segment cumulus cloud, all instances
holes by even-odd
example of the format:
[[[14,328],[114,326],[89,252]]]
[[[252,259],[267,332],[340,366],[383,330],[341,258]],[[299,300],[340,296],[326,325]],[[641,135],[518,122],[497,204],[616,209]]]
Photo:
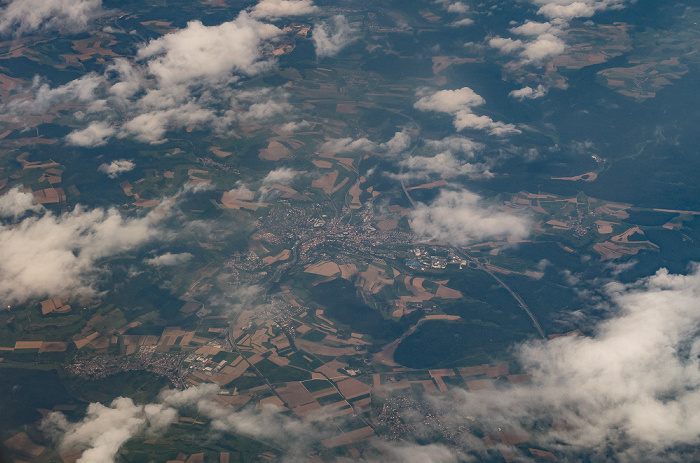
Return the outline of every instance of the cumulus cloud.
[[[538,64],[548,58],[559,55],[565,51],[567,46],[563,40],[553,33],[548,32],[540,35],[532,39],[523,41],[519,39],[515,40],[507,38],[495,37],[489,40],[489,45],[505,53],[510,53],[517,52],[524,62]]]
[[[484,99],[468,87],[454,90],[440,90],[423,96],[414,104],[414,108],[424,111],[432,111],[450,114],[454,117],[454,125],[458,132],[467,128],[478,130],[486,130],[493,135],[502,136],[521,132],[514,125],[495,121],[487,116],[478,116],[472,112],[472,107],[479,106],[485,103]]]
[[[528,20],[523,24],[519,26],[511,28],[509,31],[517,35],[532,36],[536,36],[556,30],[556,26],[552,25],[551,23],[547,22],[542,23]]]
[[[322,426],[329,415],[314,412],[302,420],[280,413],[281,409],[273,405],[264,406],[260,411],[245,409],[234,412],[231,408],[223,406],[213,399],[220,389],[214,384],[204,384],[179,391],[173,389],[160,394],[157,404],[137,405],[127,398],[117,398],[108,407],[98,404],[90,404],[86,418],[76,423],[69,423],[61,413],[52,413],[42,422],[42,428],[52,434],[62,450],[85,450],[78,463],[103,463],[113,461],[120,447],[131,438],[148,433],[153,434],[164,431],[177,415],[177,409],[184,407],[195,407],[200,414],[211,420],[210,426],[213,431],[237,433],[263,440],[274,442],[275,446],[284,449],[288,461],[299,461],[309,450],[309,443],[338,432],[332,427]]]
[[[530,382],[515,386],[499,384],[496,390],[471,391],[454,389],[447,395],[423,397],[441,429],[454,429],[454,445],[432,444],[421,446],[407,441],[375,443],[385,461],[449,463],[468,460],[470,454],[489,451],[482,440],[462,430],[477,427],[487,433],[503,430],[526,431],[529,435],[526,447],[551,449],[563,461],[689,461],[693,455],[686,453],[700,444],[700,337],[700,312],[696,309],[700,295],[700,269],[696,265],[688,275],[674,275],[663,269],[649,277],[628,285],[613,282],[606,285],[605,292],[611,303],[610,318],[599,323],[591,336],[564,336],[546,341],[529,342],[516,347],[514,354],[522,368],[530,374]],[[238,433],[273,442],[292,460],[304,456],[311,442],[329,436],[328,415],[311,415],[303,420],[281,413],[278,407],[266,406],[259,411],[245,409],[234,412],[212,400],[219,390],[215,384],[206,384],[179,391],[165,391],[153,405],[135,405],[130,399],[118,398],[108,406],[90,404],[85,419],[71,424],[59,413],[50,414],[43,422],[43,429],[53,433],[63,450],[84,449],[82,463],[112,461],[122,444],[134,436],[163,431],[176,416],[176,409],[193,406],[201,416],[208,418],[213,431]],[[402,415],[409,427],[416,420],[418,433],[425,428],[424,416],[418,413]],[[517,458],[520,446],[501,446],[503,450]]]
[[[281,31],[275,26],[257,21],[243,11],[236,19],[216,26],[206,26],[198,21],[190,21],[185,28],[165,35],[149,42],[137,52],[137,60],[146,60],[146,66],[150,74],[156,78],[162,85],[175,84],[192,84],[200,79],[217,81],[235,79],[235,72],[251,76],[270,66],[270,61],[261,58],[261,50],[265,42],[280,35]]]
[[[149,265],[158,267],[159,266],[174,266],[182,264],[192,259],[193,255],[189,253],[179,253],[175,254],[168,252],[167,253],[157,256],[153,258],[147,259],[144,262]]]
[[[627,3],[634,3],[635,0],[531,0],[535,5],[539,6],[538,14],[551,18],[561,20],[569,20],[575,18],[585,18],[592,17],[596,12],[614,9],[621,9],[625,7]]]
[[[304,120],[299,122],[293,121],[286,123],[278,127],[277,130],[282,133],[286,134],[290,134],[298,131],[302,129],[310,127],[312,125],[308,121]]]
[[[452,2],[451,0],[437,0],[432,3],[443,5],[442,8],[451,13],[461,14],[465,13],[469,11],[469,6],[461,1]]]
[[[489,46],[500,50],[505,53],[509,53],[520,50],[524,47],[523,40],[498,37],[494,37],[489,40]]]
[[[442,190],[437,198],[430,204],[419,203],[410,214],[411,226],[416,234],[427,240],[433,240],[442,241],[457,245],[463,245],[491,237],[509,235],[518,238],[526,238],[530,232],[530,220],[526,217],[511,214],[501,211],[495,207],[486,205],[481,197],[467,190]]]
[[[155,432],[165,429],[177,416],[177,411],[159,404],[137,405],[130,398],[118,397],[108,407],[98,403],[91,403],[88,407],[86,416],[82,421],[75,423],[69,422],[62,413],[51,413],[42,423],[42,428],[51,434],[59,438],[59,448],[63,451],[84,451],[76,463],[103,463],[113,461],[121,446],[132,437],[147,430]]]
[[[146,143],[162,143],[168,131],[191,127],[202,127],[219,132],[229,132],[235,124],[266,120],[281,114],[289,114],[293,109],[287,102],[287,94],[277,90],[240,91],[234,86],[242,77],[255,75],[274,66],[276,59],[272,53],[283,31],[271,24],[259,21],[243,10],[234,20],[212,26],[206,26],[198,21],[191,21],[183,28],[153,40],[139,48],[134,61],[115,59],[102,74],[92,73],[68,83],[54,88],[37,80],[32,88],[34,99],[14,99],[5,109],[15,114],[25,112],[39,112],[69,101],[85,103],[85,127],[76,130],[65,138],[69,144],[86,147],[103,145],[112,137],[131,137]]]
[[[411,135],[404,130],[399,132],[396,132],[392,138],[386,142],[381,144],[380,148],[386,151],[388,155],[395,155],[400,153],[408,149],[411,145]]]
[[[348,137],[346,138],[329,140],[320,147],[320,152],[342,153],[346,152],[369,151],[376,148],[376,144],[366,138],[362,138],[357,140]]]
[[[469,107],[482,105],[485,101],[482,97],[477,94],[471,89],[467,87],[455,90],[443,90],[421,97],[414,105],[415,108],[423,111],[431,111],[442,112],[452,114]]]
[[[137,115],[123,125],[119,136],[134,136],[137,140],[150,143],[162,142],[167,131],[191,126],[200,127],[207,125],[215,130],[226,130],[235,123],[257,121],[292,111],[291,107],[285,100],[286,94],[267,89],[256,91],[236,91],[229,87],[243,76],[255,75],[274,65],[270,46],[283,32],[276,27],[256,20],[245,12],[241,12],[236,19],[216,26],[206,26],[198,21],[191,21],[185,28],[152,41],[140,49],[137,55],[138,64],[134,66],[120,60],[110,70],[118,76],[109,91],[111,98],[107,100],[111,107],[130,107]]]
[[[545,60],[561,54],[568,48],[562,37],[569,26],[569,21],[575,18],[589,18],[599,11],[622,8],[629,2],[625,0],[531,0],[532,3],[539,7],[537,13],[548,18],[548,22],[527,21],[521,25],[510,29],[511,33],[525,37],[525,39],[514,39],[499,37],[491,38],[488,43],[492,47],[497,49],[506,54],[517,54],[523,63],[541,65]]]
[[[473,156],[474,152],[483,148],[483,145],[475,142],[469,138],[461,136],[450,136],[445,138],[437,140],[428,140],[426,143],[427,146],[435,150],[442,151],[460,152],[464,153],[470,157]]]
[[[543,5],[538,11],[538,13],[551,18],[555,18],[572,19],[578,17],[590,17],[594,15],[595,11],[592,5],[576,1],[566,5],[558,4],[553,2]]]
[[[250,14],[254,18],[266,18],[275,19],[283,17],[315,14],[318,10],[311,0],[262,0],[253,7]]]
[[[495,392],[461,392],[457,401],[448,403],[458,416],[468,415],[494,426],[520,426],[534,433],[534,441],[557,450],[574,462],[582,453],[592,461],[663,461],[685,461],[688,457],[674,451],[685,445],[696,447],[700,441],[700,420],[696,412],[700,404],[700,340],[700,314],[696,308],[700,295],[700,273],[696,265],[689,275],[673,275],[663,268],[652,276],[628,285],[610,283],[605,288],[613,306],[611,318],[600,323],[591,337],[565,336],[548,341],[522,345],[517,352],[518,360],[531,375],[531,384]],[[533,424],[544,421],[557,426],[536,429]]]
[[[526,43],[523,48],[520,55],[528,62],[540,62],[544,59],[559,55],[565,51],[567,47],[565,42],[555,34],[546,33],[538,36],[536,39]]]
[[[79,297],[92,295],[97,292],[96,283],[103,271],[96,265],[99,259],[131,250],[162,234],[155,226],[155,213],[141,218],[125,218],[115,209],[88,209],[78,206],[74,210],[58,215],[48,212],[38,217],[28,217],[13,226],[0,225],[0,297],[10,303],[21,303],[33,298],[68,295]],[[20,207],[26,207],[26,197],[14,194]]]
[[[688,455],[674,454],[675,449],[700,444],[700,420],[696,412],[700,404],[700,312],[696,309],[700,294],[700,270],[696,267],[687,275],[674,275],[663,269],[652,276],[628,285],[609,283],[604,290],[612,303],[611,318],[600,323],[591,337],[565,336],[550,340],[526,343],[516,348],[515,354],[520,364],[531,376],[531,382],[511,387],[501,384],[497,390],[470,391],[455,389],[449,395],[424,398],[439,417],[441,427],[470,427],[475,423],[487,433],[501,429],[526,430],[530,435],[529,444],[556,452],[565,461],[580,461],[582,457],[591,461],[687,461]],[[82,448],[104,455],[107,462],[128,438],[151,429],[162,430],[174,417],[172,409],[193,405],[201,415],[210,419],[212,429],[273,440],[291,456],[301,454],[310,442],[323,436],[328,417],[322,415],[300,420],[281,414],[276,407],[265,407],[259,412],[244,410],[234,412],[212,400],[219,388],[210,384],[179,391],[168,391],[162,394],[157,403],[145,406],[134,405],[129,399],[118,399],[108,407],[92,403],[85,419],[77,423],[67,423],[58,412],[44,420],[44,428],[56,430],[63,449]],[[378,443],[384,461],[456,462],[466,460],[465,453],[487,451],[482,441],[465,432],[460,434],[456,447],[437,444],[419,446],[406,441]],[[508,447],[509,452],[518,452],[516,447]]]
[[[322,58],[335,56],[345,47],[359,38],[359,30],[352,27],[343,15],[337,15],[326,21],[320,22],[314,25],[312,32],[312,37],[317,57]]]
[[[401,174],[392,174],[391,177],[404,180],[415,179],[426,179],[432,176],[450,177],[478,172],[482,174],[488,173],[489,163],[476,163],[470,162],[475,156],[475,152],[483,148],[480,144],[474,142],[469,138],[458,136],[453,136],[438,140],[429,140],[425,142],[425,146],[436,155],[430,156],[408,156],[398,163],[403,167]]]
[[[527,86],[521,89],[510,91],[509,96],[520,100],[529,99],[536,99],[545,96],[547,92],[547,88],[542,85],[539,85],[535,88]]]
[[[481,170],[476,166],[457,158],[452,152],[446,151],[431,157],[419,156],[411,156],[399,163],[407,170],[402,174],[392,176],[397,178],[412,179],[426,179],[433,175],[438,175],[442,177],[464,175]]]
[[[234,100],[232,98],[232,109],[226,112],[227,119],[243,122],[258,122],[266,120],[281,114],[291,114],[294,108],[286,101],[289,95],[284,90],[268,88],[263,89],[243,91],[237,93]],[[299,126],[303,126],[302,122]]]
[[[33,196],[31,192],[22,192],[19,187],[14,187],[1,196],[0,197],[0,217],[5,218],[12,218],[16,220],[24,215],[28,212],[38,212],[43,210],[43,206],[33,204]]]
[[[85,129],[73,131],[66,136],[66,141],[69,145],[84,147],[95,147],[105,145],[109,139],[116,133],[116,129],[107,122],[102,122],[96,121],[90,123]]]
[[[454,27],[463,27],[472,25],[475,22],[471,19],[469,18],[465,18],[453,22],[449,24],[449,26]]]
[[[469,6],[464,3],[460,1],[457,1],[457,2],[450,4],[446,7],[446,10],[451,13],[461,13],[459,14],[465,13],[469,11]]]
[[[161,109],[145,112],[136,116],[124,124],[121,131],[118,136],[121,137],[133,136],[136,140],[147,143],[156,144],[168,141],[164,137],[167,131],[189,126],[199,126],[215,119],[215,115],[212,110],[204,108],[193,102],[189,102],[180,106],[165,109]]]
[[[274,185],[288,186],[298,177],[305,172],[296,171],[290,168],[281,167],[268,173],[263,179],[260,187],[258,191],[260,194],[260,202],[267,200],[268,196],[273,193],[271,189]]]
[[[301,173],[290,168],[281,167],[268,173],[262,181],[263,187],[268,187],[275,184],[288,185],[292,183]]]
[[[92,20],[104,14],[101,0],[10,0],[0,11],[0,35],[12,32],[18,35],[34,32],[40,30],[54,30],[74,32],[86,29]]]
[[[105,174],[110,178],[114,179],[118,177],[121,173],[130,171],[135,168],[135,164],[130,160],[120,159],[122,160],[115,160],[108,164],[106,163],[101,164],[97,170]]]

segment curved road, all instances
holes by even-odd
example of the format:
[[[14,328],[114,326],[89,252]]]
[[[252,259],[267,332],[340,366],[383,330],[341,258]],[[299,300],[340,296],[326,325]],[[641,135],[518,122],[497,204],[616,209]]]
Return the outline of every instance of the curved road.
[[[516,301],[521,308],[527,313],[539,335],[544,339],[546,339],[545,333],[534,315],[530,309],[520,296],[488,268],[477,261],[456,246],[451,246],[452,249],[458,254],[472,262],[476,265],[478,269],[485,271],[487,273],[498,282],[500,286],[507,290]],[[406,187],[404,178],[400,175],[400,184],[408,200],[415,208],[416,202],[411,196],[407,188]],[[416,147],[420,138],[418,139],[408,155],[412,154]],[[402,164],[399,174],[403,173],[403,166]]]

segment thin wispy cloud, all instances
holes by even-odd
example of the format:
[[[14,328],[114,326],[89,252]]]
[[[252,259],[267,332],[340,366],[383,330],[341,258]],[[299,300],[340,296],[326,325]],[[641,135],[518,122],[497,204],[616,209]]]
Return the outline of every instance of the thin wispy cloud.
[[[315,24],[312,30],[312,38],[314,45],[317,58],[325,58],[335,56],[344,48],[358,39],[359,39],[359,30],[351,26],[343,15],[337,15],[327,20]]]

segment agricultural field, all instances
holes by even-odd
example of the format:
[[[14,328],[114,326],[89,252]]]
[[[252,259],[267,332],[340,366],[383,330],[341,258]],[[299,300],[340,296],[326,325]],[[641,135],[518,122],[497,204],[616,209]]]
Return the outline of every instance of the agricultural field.
[[[39,4],[30,12],[21,0],[0,4],[0,389],[0,461],[85,463],[311,461],[689,461],[697,457],[700,431],[688,422],[698,384],[691,356],[700,320],[696,313],[700,228],[698,70],[700,8],[688,2],[659,2],[463,1],[159,0],[69,0]]]

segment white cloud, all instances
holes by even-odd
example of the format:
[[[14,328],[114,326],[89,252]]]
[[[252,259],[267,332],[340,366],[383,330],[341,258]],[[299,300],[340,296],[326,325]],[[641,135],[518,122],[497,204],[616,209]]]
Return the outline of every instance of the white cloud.
[[[311,0],[262,0],[252,8],[250,15],[254,18],[268,18],[275,19],[283,17],[315,14],[318,10]]]
[[[514,39],[498,37],[494,37],[489,40],[489,46],[500,50],[505,53],[511,53],[515,51],[521,50],[524,46],[523,42],[519,39],[515,40]]]
[[[395,155],[400,153],[408,149],[411,145],[411,137],[408,133],[404,130],[400,132],[396,132],[392,138],[388,141],[380,145],[380,148],[384,149],[389,155]]]
[[[448,12],[458,14],[463,14],[469,12],[469,6],[461,1],[452,2],[451,0],[436,0],[432,3],[441,4],[443,9],[444,9]]]
[[[459,404],[453,412],[458,416],[469,415],[492,426],[521,426],[535,433],[535,442],[556,449],[571,462],[583,453],[592,461],[622,461],[683,461],[687,458],[673,452],[680,446],[697,446],[700,442],[700,419],[696,412],[700,404],[700,342],[698,338],[700,319],[697,302],[700,297],[700,274],[696,265],[689,275],[674,275],[663,269],[652,276],[630,285],[607,284],[606,291],[613,304],[612,318],[600,323],[591,337],[564,336],[549,341],[522,345],[517,352],[518,360],[533,378],[530,384],[494,392],[462,392],[457,401],[450,401],[449,407]],[[556,429],[533,430],[532,425],[543,420],[558,423]]]
[[[591,17],[597,12],[613,9],[622,9],[629,3],[633,3],[637,0],[531,0],[532,3],[539,7],[538,14],[554,19],[561,20],[568,20],[579,17]]]
[[[248,12],[243,11],[234,20],[214,26],[206,26],[198,21],[191,21],[186,27],[150,41],[139,49],[134,63],[123,59],[115,59],[103,75],[89,74],[64,85],[54,88],[36,81],[34,88],[34,100],[14,100],[6,108],[16,113],[22,111],[42,111],[68,101],[78,101],[88,105],[85,111],[85,128],[78,129],[66,137],[68,143],[80,146],[97,146],[105,144],[111,136],[132,137],[147,143],[163,143],[166,132],[192,126],[212,129],[217,132],[227,132],[236,124],[253,121],[260,121],[291,112],[286,93],[267,89],[255,92],[241,91],[232,86],[243,77],[257,74],[274,66],[275,58],[272,52],[282,31],[276,26],[253,19]]]
[[[594,15],[596,11],[592,4],[576,1],[565,5],[552,2],[545,4],[538,10],[538,14],[540,14],[550,18],[564,19],[568,20],[579,17],[590,17]]]
[[[278,129],[282,133],[286,134],[290,134],[298,131],[302,129],[310,127],[312,125],[308,121],[304,120],[298,122],[294,121],[288,122],[278,127],[277,131]]]
[[[528,86],[521,89],[510,91],[509,96],[520,100],[529,99],[536,99],[545,96],[547,92],[547,88],[542,85],[538,85],[535,89]]]
[[[104,78],[94,73],[89,73],[66,84],[53,88],[48,84],[44,82],[37,76],[33,79],[32,88],[34,91],[34,100],[20,99],[15,99],[9,102],[5,107],[15,113],[40,113],[54,106],[62,104],[71,101],[78,101],[84,103],[92,102],[95,98],[95,93],[100,86],[104,83]]]
[[[525,43],[521,55],[527,62],[540,62],[544,59],[559,55],[565,51],[567,47],[566,43],[562,39],[551,33],[545,33],[538,36],[535,40]]]
[[[133,249],[160,235],[155,226],[155,215],[149,215],[142,218],[125,218],[115,209],[88,209],[78,206],[73,211],[57,215],[47,211],[41,217],[28,217],[13,226],[0,226],[0,298],[10,303],[21,303],[30,299],[48,296],[53,297],[67,295],[79,297],[96,294],[96,282],[104,272],[96,265],[99,259]]]
[[[510,29],[511,33],[527,37],[525,40],[496,37],[489,40],[489,45],[508,54],[517,53],[523,63],[541,65],[543,61],[563,53],[568,48],[562,37],[569,26],[569,21],[575,18],[585,18],[593,16],[598,11],[623,8],[628,1],[624,0],[529,0],[539,8],[537,13],[546,17],[551,21],[545,22],[527,21],[521,25]]]
[[[472,25],[475,21],[469,18],[465,18],[453,22],[449,24],[449,26],[454,27],[463,27]]]
[[[237,433],[256,438],[273,442],[284,450],[286,461],[299,461],[306,460],[311,443],[338,433],[334,426],[328,426],[328,420],[329,416],[321,411],[309,414],[303,420],[281,413],[281,409],[273,405],[263,406],[259,412],[248,409],[239,410],[235,414],[228,407],[223,407],[212,399],[218,388],[214,385],[201,386],[180,391],[167,391],[161,398],[163,403],[173,406],[181,406],[195,403],[198,411],[212,420],[211,424],[212,430],[219,431]]]
[[[479,130],[486,130],[493,135],[501,136],[521,132],[512,124],[508,124],[500,122],[494,121],[488,116],[478,116],[472,112],[472,107],[481,105],[486,101],[467,86],[462,88],[454,90],[441,90],[428,95],[422,96],[414,105],[415,108],[423,111],[432,111],[446,113],[454,116],[454,126],[459,131],[467,128]]]
[[[432,156],[408,156],[399,163],[404,168],[402,174],[390,175],[391,177],[399,179],[426,179],[435,175],[445,177],[470,174],[476,172],[483,174],[488,173],[488,163],[469,163],[465,159],[473,159],[476,151],[481,150],[483,146],[466,137],[458,136],[452,136],[437,140],[427,140],[424,146],[437,153]]]
[[[320,147],[320,151],[323,152],[339,153],[361,151],[369,151],[376,148],[376,144],[365,138],[363,138],[356,140],[349,138],[336,139],[330,140],[326,142]]]
[[[295,109],[286,101],[289,96],[284,90],[278,89],[264,88],[253,91],[242,91],[237,93],[231,101],[232,109],[226,112],[226,116],[232,120],[244,122],[257,122],[269,119],[281,114],[290,115]]]
[[[419,445],[402,441],[401,443],[382,443],[377,446],[382,450],[383,457],[393,462],[410,463],[455,463],[469,461],[467,456],[444,445],[438,444]]]
[[[458,13],[462,14],[468,12],[469,10],[469,6],[464,3],[460,1],[457,1],[457,2],[450,4],[446,7],[446,10],[451,13]]]
[[[88,407],[86,416],[82,421],[75,423],[67,421],[62,413],[51,413],[42,423],[42,428],[59,438],[60,450],[65,451],[83,450],[82,456],[75,463],[102,463],[113,462],[116,455],[122,445],[135,435],[146,431],[157,432],[166,428],[177,416],[177,411],[159,404],[137,405],[130,398],[118,397],[108,407],[98,403],[91,403]]]
[[[168,252],[167,253],[157,256],[153,258],[147,259],[144,262],[149,265],[158,267],[159,266],[174,266],[182,264],[192,259],[193,255],[189,253],[179,253],[175,254]]]
[[[468,163],[458,158],[450,151],[446,151],[431,157],[415,156],[408,157],[400,163],[406,170],[403,175],[394,176],[397,178],[427,178],[433,175],[438,175],[443,177],[461,175],[465,175],[480,170],[477,166]]]
[[[530,342],[515,348],[514,353],[523,369],[531,375],[531,382],[511,387],[501,384],[496,391],[472,391],[453,389],[450,394],[425,398],[427,408],[432,408],[441,431],[477,427],[487,434],[499,429],[526,430],[532,435],[525,448],[543,448],[553,451],[563,461],[689,461],[688,451],[700,444],[700,339],[700,313],[697,302],[700,298],[700,269],[696,266],[689,275],[674,275],[662,269],[654,275],[629,285],[611,283],[606,286],[606,293],[613,304],[612,317],[600,323],[591,337],[566,336],[547,341]],[[176,408],[194,406],[200,415],[211,420],[211,430],[237,433],[275,442],[292,461],[305,455],[311,442],[329,435],[328,416],[318,415],[301,420],[282,414],[275,406],[267,406],[258,412],[248,408],[234,412],[212,400],[219,390],[216,385],[208,384],[179,391],[165,391],[155,404],[141,406],[121,397],[108,406],[90,404],[86,418],[71,424],[59,413],[50,414],[43,422],[43,429],[53,432],[63,450],[85,449],[81,463],[111,462],[122,444],[135,435],[163,431],[174,418]],[[383,461],[450,463],[467,460],[471,452],[489,452],[483,441],[466,432],[454,432],[455,445],[432,444],[420,446],[407,441],[377,443]],[[409,427],[416,419],[418,436],[426,423],[421,413],[401,415]],[[503,450],[517,454],[519,447],[503,446]]]
[[[545,33],[551,32],[555,27],[551,23],[547,22],[542,23],[528,20],[524,24],[510,29],[510,33],[511,32],[518,35],[531,36],[538,36]]]
[[[301,173],[290,168],[281,167],[268,173],[265,177],[262,182],[263,188],[268,187],[275,184],[286,185],[284,186],[291,184]]]
[[[0,34],[11,32],[18,34],[25,34],[40,30],[54,30],[76,32],[86,29],[92,20],[104,14],[101,0],[10,0],[0,11]]]
[[[437,140],[430,140],[426,142],[426,145],[438,151],[447,150],[454,152],[461,152],[466,154],[471,157],[474,153],[476,151],[483,148],[483,145],[475,142],[469,138],[461,136],[451,136]]]
[[[42,210],[43,206],[33,204],[33,196],[31,192],[22,192],[18,187],[14,187],[1,196],[0,197],[0,217],[5,218],[12,218],[16,220],[28,212],[38,212]]]
[[[461,2],[455,2],[446,8],[449,13],[465,13],[469,10],[469,6]]]
[[[137,60],[146,60],[146,66],[150,75],[154,76],[163,87],[173,84],[197,84],[204,80],[219,82],[235,79],[235,74],[253,75],[270,66],[270,61],[261,59],[262,49],[266,42],[280,35],[282,31],[275,26],[254,20],[246,13],[242,11],[236,19],[216,26],[206,26],[198,21],[190,21],[185,28],[168,34],[152,41],[138,51]]]
[[[527,217],[519,216],[500,211],[495,207],[485,205],[481,197],[466,190],[458,190],[454,191],[442,190],[437,198],[430,205],[419,203],[410,214],[411,226],[416,234],[425,239],[442,241],[457,245],[463,245],[495,236],[511,235],[517,238],[524,238],[530,234],[530,221]]]
[[[105,145],[109,139],[116,133],[116,129],[106,122],[95,121],[90,123],[85,129],[73,131],[66,136],[66,142],[71,145],[85,147],[95,147]]]
[[[443,90],[421,97],[414,105],[415,108],[423,111],[433,111],[453,114],[461,110],[469,107],[482,105],[485,100],[468,87],[464,87],[456,90]]]
[[[106,163],[101,164],[97,170],[105,174],[110,178],[114,179],[118,177],[120,173],[131,171],[135,168],[135,164],[129,160],[122,159],[120,160],[115,160],[108,164]]]
[[[214,384],[205,384],[183,390],[169,390],[161,394],[156,404],[136,405],[129,398],[118,398],[108,407],[98,404],[90,404],[86,418],[76,423],[69,423],[61,413],[52,413],[42,422],[42,428],[53,436],[62,450],[86,449],[78,463],[102,463],[113,462],[116,455],[122,445],[136,435],[153,434],[164,431],[177,415],[176,409],[183,407],[195,407],[200,414],[211,420],[210,426],[213,431],[235,433],[273,442],[276,447],[284,449],[285,461],[300,461],[306,457],[310,443],[338,433],[336,426],[325,426],[328,415],[318,412],[310,414],[303,420],[281,413],[281,409],[273,405],[264,406],[260,411],[245,409],[234,412],[231,408],[223,406],[213,399],[220,389]]]
[[[511,134],[521,133],[521,131],[512,124],[507,124],[502,122],[494,121],[489,116],[478,116],[467,109],[463,111],[460,111],[455,114],[454,125],[457,130],[460,131],[466,128],[480,130],[488,130],[490,134],[498,136],[505,136]]]
[[[552,33],[546,32],[531,40],[523,41],[519,39],[515,40],[508,38],[495,37],[489,40],[489,45],[507,54],[518,52],[524,63],[533,63],[538,64],[546,59],[563,53],[567,47],[564,41]]]
[[[314,25],[312,32],[312,37],[317,57],[322,58],[334,56],[338,54],[341,50],[359,38],[359,30],[352,27],[343,15],[336,15],[328,21],[320,22]]]
[[[154,144],[165,142],[164,136],[167,131],[189,126],[199,126],[213,120],[215,116],[212,110],[202,108],[195,103],[190,102],[181,106],[166,109],[147,112],[138,115],[123,125],[122,130],[119,134],[120,137],[132,136],[142,142]]]
[[[611,270],[612,275],[616,277],[625,272],[635,267],[639,262],[634,259],[626,262],[617,263],[615,262],[609,262],[605,267]]]
[[[140,64],[133,66],[124,61],[117,62],[110,70],[119,76],[110,89],[110,107],[128,107],[137,115],[122,126],[119,136],[133,136],[141,142],[161,143],[167,131],[191,126],[201,127],[207,124],[215,130],[224,131],[236,123],[264,120],[278,114],[291,112],[291,106],[285,101],[286,94],[267,89],[251,92],[231,90],[230,84],[236,82],[243,75],[253,75],[270,68],[274,63],[270,45],[283,32],[275,26],[254,20],[247,12],[241,12],[236,19],[216,26],[205,26],[197,21],[189,22],[187,27],[154,40],[139,50],[137,57]]]

